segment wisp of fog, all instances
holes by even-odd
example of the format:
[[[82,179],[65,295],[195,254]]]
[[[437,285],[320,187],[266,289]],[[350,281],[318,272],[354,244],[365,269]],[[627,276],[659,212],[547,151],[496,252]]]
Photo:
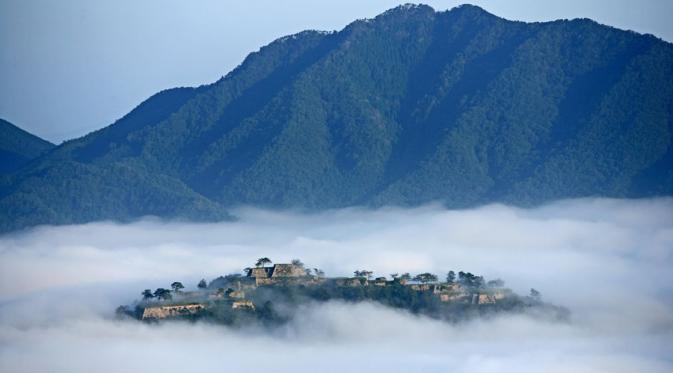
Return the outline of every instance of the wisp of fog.
[[[0,372],[109,372],[260,371],[265,370],[338,372],[359,370],[394,372],[427,371],[436,372],[673,372],[673,198],[638,200],[593,199],[566,200],[531,209],[492,205],[466,210],[447,210],[435,204],[417,208],[345,209],[320,213],[282,212],[243,208],[236,210],[239,221],[207,224],[172,222],[148,219],[129,224],[104,223],[42,228],[0,236]],[[370,303],[350,304],[335,302],[305,305],[290,323],[272,331],[253,328],[232,329],[201,323],[168,322],[156,324],[115,320],[114,307],[137,299],[144,288],[167,287],[174,280],[194,289],[198,280],[239,272],[263,255],[281,263],[298,257],[309,266],[323,269],[330,276],[350,275],[356,269],[366,268],[381,276],[404,272],[433,272],[442,277],[450,270],[465,270],[493,279],[501,277],[512,290],[525,295],[532,286],[541,292],[544,300],[570,309],[571,321],[561,323],[520,314],[451,324]]]

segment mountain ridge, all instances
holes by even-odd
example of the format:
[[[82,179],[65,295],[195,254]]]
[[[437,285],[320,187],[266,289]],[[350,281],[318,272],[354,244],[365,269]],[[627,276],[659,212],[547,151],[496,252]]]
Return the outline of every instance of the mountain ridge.
[[[0,175],[5,175],[16,171],[32,160],[52,149],[55,145],[26,131],[15,125],[5,120],[0,119]]]
[[[60,224],[105,219],[126,220],[145,215],[204,220],[228,218],[227,206],[245,204],[276,208],[299,207],[317,209],[362,205],[415,205],[441,199],[448,207],[466,207],[495,201],[527,206],[559,198],[595,196],[638,197],[673,194],[672,148],[673,138],[673,46],[655,37],[624,31],[583,19],[537,23],[509,21],[467,4],[441,13],[422,5],[396,7],[370,20],[357,20],[338,32],[305,31],[277,39],[247,56],[241,64],[214,83],[194,88],[175,88],[157,93],[110,126],[65,143],[18,172],[0,190],[0,207],[9,212],[0,217],[3,231],[39,224]]]

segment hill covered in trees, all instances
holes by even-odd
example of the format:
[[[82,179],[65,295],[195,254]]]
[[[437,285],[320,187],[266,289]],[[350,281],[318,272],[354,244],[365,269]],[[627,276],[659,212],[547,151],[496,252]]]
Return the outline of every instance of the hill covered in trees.
[[[355,21],[339,32],[306,31],[279,39],[249,55],[242,64],[215,83],[195,88],[177,88],[157,93],[110,126],[59,146],[47,155],[12,174],[0,188],[0,229],[5,231],[43,223],[58,224],[107,219],[125,220],[147,215],[198,220],[227,219],[227,207],[242,204],[276,208],[297,207],[320,209],[359,205],[415,205],[438,200],[453,208],[495,202],[529,205],[560,198],[592,196],[639,197],[673,194],[673,46],[652,36],[620,30],[582,19],[537,23],[511,22],[467,4],[441,13],[427,6],[401,6],[371,19]]]
[[[29,161],[38,157],[54,147],[53,144],[27,132],[7,121],[0,119],[0,175],[5,175],[13,172],[25,166]]]

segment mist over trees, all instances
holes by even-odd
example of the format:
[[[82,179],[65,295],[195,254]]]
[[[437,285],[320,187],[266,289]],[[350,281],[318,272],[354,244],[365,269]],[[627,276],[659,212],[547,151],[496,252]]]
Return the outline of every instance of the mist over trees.
[[[662,327],[670,320],[669,299],[672,281],[670,233],[673,216],[673,199],[664,198],[648,200],[621,200],[599,199],[563,201],[530,210],[498,205],[462,211],[433,208],[371,210],[351,209],[315,214],[244,210],[236,223],[203,224],[171,223],[155,220],[124,224],[108,222],[65,227],[47,227],[0,237],[0,272],[8,279],[1,288],[0,326],[9,338],[3,346],[2,371],[50,371],[55,365],[71,372],[89,372],[94,365],[100,371],[136,371],[139,361],[150,361],[154,368],[170,373],[174,367],[215,366],[246,371],[252,366],[280,371],[297,371],[297,361],[310,368],[355,371],[371,366],[418,367],[430,371],[492,369],[495,363],[502,371],[543,371],[551,366],[561,371],[613,371],[616,366],[639,372],[670,372],[670,331]],[[329,276],[353,277],[353,270],[372,270],[374,278],[433,273],[444,283],[449,270],[468,272],[485,278],[486,285],[500,277],[528,304],[534,304],[529,288],[542,292],[541,302],[566,306],[572,311],[570,322],[538,317],[536,305],[521,312],[487,313],[492,304],[480,305],[485,315],[473,316],[470,304],[464,307],[468,322],[445,320],[371,300],[371,296],[393,294],[397,286],[350,288],[343,295],[366,301],[314,300],[288,290],[280,299],[300,295],[286,305],[269,295],[270,307],[260,295],[256,310],[270,320],[295,316],[277,327],[254,314],[250,328],[212,326],[206,318],[194,322],[187,320],[148,327],[133,320],[118,322],[110,317],[118,303],[132,303],[120,310],[134,313],[133,299],[143,304],[143,289],[168,288],[174,300],[148,299],[147,305],[179,304],[184,297],[174,294],[169,284],[180,280],[185,286],[182,296],[217,296],[227,299],[226,290],[262,255],[281,263],[300,257],[307,267],[320,267]],[[400,290],[400,306],[415,302],[431,306],[432,297]],[[214,283],[229,277],[233,283],[215,285],[206,291],[195,291],[201,278]],[[435,285],[408,281],[406,285],[421,288]],[[334,360],[335,350],[350,358]],[[223,360],[222,350],[237,358]],[[61,351],[78,351],[77,359]]]
[[[514,314],[532,312],[559,320],[567,320],[569,313],[567,309],[542,302],[540,292],[531,288],[529,296],[520,296],[505,288],[503,280],[497,279],[486,282],[483,277],[459,270],[457,283],[454,271],[448,271],[446,282],[441,282],[438,276],[429,272],[422,272],[415,275],[394,273],[388,278],[382,276],[373,279],[374,272],[369,270],[355,270],[352,278],[328,277],[319,269],[311,270],[299,259],[293,259],[290,264],[277,264],[262,272],[253,272],[248,268],[244,269],[245,276],[235,273],[217,277],[208,283],[203,279],[197,283],[198,292],[183,292],[184,287],[181,282],[176,281],[171,284],[172,292],[159,287],[153,294],[149,288],[141,292],[142,299],[133,305],[117,307],[116,314],[121,318],[128,317],[157,322],[160,318],[209,321],[237,327],[258,323],[268,327],[280,326],[294,319],[303,307],[312,303],[336,301],[352,303],[371,302],[421,315],[452,322],[458,322],[478,317],[489,317],[500,314]],[[268,257],[261,257],[255,263],[257,269],[273,262]]]

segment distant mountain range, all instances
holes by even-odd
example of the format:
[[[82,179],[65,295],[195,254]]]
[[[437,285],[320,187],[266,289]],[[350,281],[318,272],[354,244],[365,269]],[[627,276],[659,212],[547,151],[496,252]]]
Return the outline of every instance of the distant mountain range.
[[[673,194],[673,45],[651,36],[616,29],[585,19],[539,23],[511,22],[468,4],[441,13],[423,5],[396,7],[372,19],[355,21],[339,32],[306,31],[279,39],[249,55],[242,64],[217,82],[196,88],[176,88],[157,93],[112,125],[47,151],[51,146],[22,132],[3,130],[3,152],[7,151],[5,139],[30,142],[20,168],[0,179],[0,229],[6,231],[39,224],[79,223],[103,219],[128,220],[145,215],[194,220],[230,219],[227,208],[241,204],[276,208],[299,207],[313,210],[348,206],[413,205],[442,200],[448,207],[464,207],[493,202],[529,205],[560,198],[592,196],[641,197]]]
[[[54,147],[54,144],[33,135],[23,130],[7,121],[0,119],[0,175],[6,175],[16,171],[26,165],[29,161],[38,157]]]

